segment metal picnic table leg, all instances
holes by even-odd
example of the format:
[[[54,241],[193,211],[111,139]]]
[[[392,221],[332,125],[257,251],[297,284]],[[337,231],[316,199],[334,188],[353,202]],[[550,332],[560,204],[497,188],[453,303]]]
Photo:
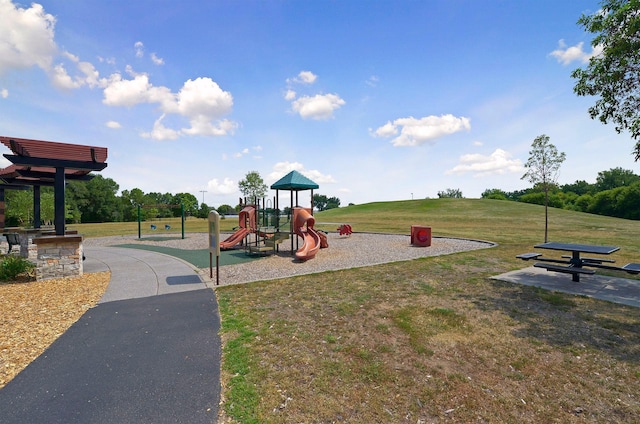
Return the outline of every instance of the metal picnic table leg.
[[[580,252],[576,251],[572,251],[572,258],[571,262],[573,266],[578,268],[582,268],[582,262],[580,258]],[[572,276],[572,281],[574,282],[578,282],[580,281],[580,277],[579,273],[573,273]]]

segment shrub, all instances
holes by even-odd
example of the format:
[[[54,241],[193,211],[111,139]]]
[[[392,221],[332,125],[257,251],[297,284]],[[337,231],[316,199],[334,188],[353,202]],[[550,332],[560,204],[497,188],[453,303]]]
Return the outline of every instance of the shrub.
[[[4,281],[13,280],[19,275],[30,271],[34,268],[34,264],[20,256],[8,255],[3,257],[0,263],[0,280]]]

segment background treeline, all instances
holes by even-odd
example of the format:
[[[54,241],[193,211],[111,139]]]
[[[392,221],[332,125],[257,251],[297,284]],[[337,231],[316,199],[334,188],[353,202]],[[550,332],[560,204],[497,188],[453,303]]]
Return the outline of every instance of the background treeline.
[[[143,221],[180,216],[183,204],[186,216],[206,218],[210,210],[215,209],[205,203],[198,203],[198,199],[191,193],[144,193],[141,189],[123,190],[118,196],[119,186],[115,181],[97,174],[91,181],[85,182],[70,181],[67,185],[65,198],[68,223],[114,222],[138,221],[138,205],[143,205],[139,210]],[[599,172],[595,184],[582,181],[553,187],[550,193],[549,206],[553,207],[636,220],[640,219],[640,176],[629,170],[615,168],[610,170]],[[31,190],[7,190],[5,194],[6,208],[5,206],[6,226],[29,226],[33,219],[33,195]],[[482,194],[482,198],[508,200],[544,205],[544,192],[536,186],[528,189],[511,192],[506,192],[500,189],[487,189]],[[54,197],[52,188],[41,187],[41,218],[44,223],[51,223],[54,218]],[[340,206],[340,199],[314,193],[314,204],[319,211]],[[221,205],[216,210],[222,215],[236,213],[239,206]],[[449,189],[438,193],[439,197],[463,197],[460,190]]]
[[[140,210],[142,220],[181,216],[181,205],[184,205],[185,215],[190,216],[199,216],[203,213],[206,218],[210,208],[205,204],[199,205],[195,195],[188,193],[144,193],[141,189],[124,190],[118,196],[119,186],[112,178],[105,178],[98,174],[92,180],[85,182],[69,181],[66,186],[65,194],[66,218],[67,223],[121,222],[126,221],[138,221],[138,205],[143,205]],[[33,192],[29,190],[5,190],[5,220],[6,226],[25,226],[30,225],[33,219]],[[46,224],[52,223],[54,216],[54,196],[52,187],[41,187],[41,220]]]
[[[215,210],[222,215],[237,213],[240,205],[232,206],[224,204],[215,209],[205,203],[198,203],[198,199],[191,193],[144,193],[141,189],[123,190],[118,196],[119,186],[112,178],[105,178],[99,174],[87,182],[68,181],[65,192],[66,216],[67,223],[128,222],[138,221],[138,205],[140,205],[140,218],[144,221],[181,216],[181,205],[184,206],[185,216],[192,217],[206,218],[211,210]],[[33,220],[33,190],[5,190],[5,225],[9,227],[14,226],[30,226]],[[51,224],[54,219],[54,196],[52,187],[41,187],[41,219],[44,224]],[[340,206],[339,198],[314,194],[314,200],[319,211]],[[287,213],[288,206],[283,212]]]
[[[636,220],[640,219],[640,176],[631,171],[620,168],[616,168],[599,172],[595,183],[591,184],[585,181],[577,181],[572,184],[561,185],[553,187],[549,194],[549,206],[553,207],[602,215]],[[482,198],[518,201],[523,202],[544,205],[544,192],[536,186],[529,189],[511,192],[506,192],[499,189],[487,189],[482,194]]]

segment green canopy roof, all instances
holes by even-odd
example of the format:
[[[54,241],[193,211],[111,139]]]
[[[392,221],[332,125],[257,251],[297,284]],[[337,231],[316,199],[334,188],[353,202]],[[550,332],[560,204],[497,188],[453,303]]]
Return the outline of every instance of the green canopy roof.
[[[289,173],[273,184],[270,188],[278,190],[292,190],[296,191],[301,190],[315,189],[319,188],[319,185],[303,175],[297,171],[294,170]]]

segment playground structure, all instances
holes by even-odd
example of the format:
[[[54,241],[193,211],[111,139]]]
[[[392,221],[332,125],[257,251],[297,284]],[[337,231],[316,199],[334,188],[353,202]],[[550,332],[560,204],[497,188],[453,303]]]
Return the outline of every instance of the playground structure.
[[[256,205],[245,205],[239,214],[239,225],[235,232],[225,240],[220,242],[220,249],[230,249],[238,244],[243,243],[248,235],[255,232],[257,228],[257,222]]]
[[[295,234],[303,238],[304,243],[295,253],[296,258],[300,260],[306,260],[314,258],[319,249],[328,247],[328,241],[325,233],[318,231],[314,229],[315,219],[312,214],[312,210],[308,208],[295,207],[293,211],[293,226]]]
[[[296,171],[292,171],[270,187],[276,190],[276,195],[273,201],[274,208],[268,208],[267,204],[270,200],[262,200],[262,210],[259,199],[253,199],[253,204],[241,201],[243,207],[239,215],[239,225],[229,237],[220,243],[220,249],[230,249],[238,245],[244,245],[246,253],[267,254],[275,254],[278,250],[278,246],[287,239],[291,239],[291,251],[298,260],[305,261],[314,258],[320,248],[328,247],[326,234],[314,228],[315,222],[313,215],[313,189],[320,187],[315,183]],[[278,206],[278,190],[291,190],[291,201],[290,214],[285,222],[281,222],[283,217]],[[311,190],[311,208],[294,207],[293,195],[295,191],[296,205],[298,204],[298,191]],[[303,244],[299,247],[299,238],[303,239]],[[297,245],[294,251],[294,240]],[[284,229],[288,223],[288,229]]]

